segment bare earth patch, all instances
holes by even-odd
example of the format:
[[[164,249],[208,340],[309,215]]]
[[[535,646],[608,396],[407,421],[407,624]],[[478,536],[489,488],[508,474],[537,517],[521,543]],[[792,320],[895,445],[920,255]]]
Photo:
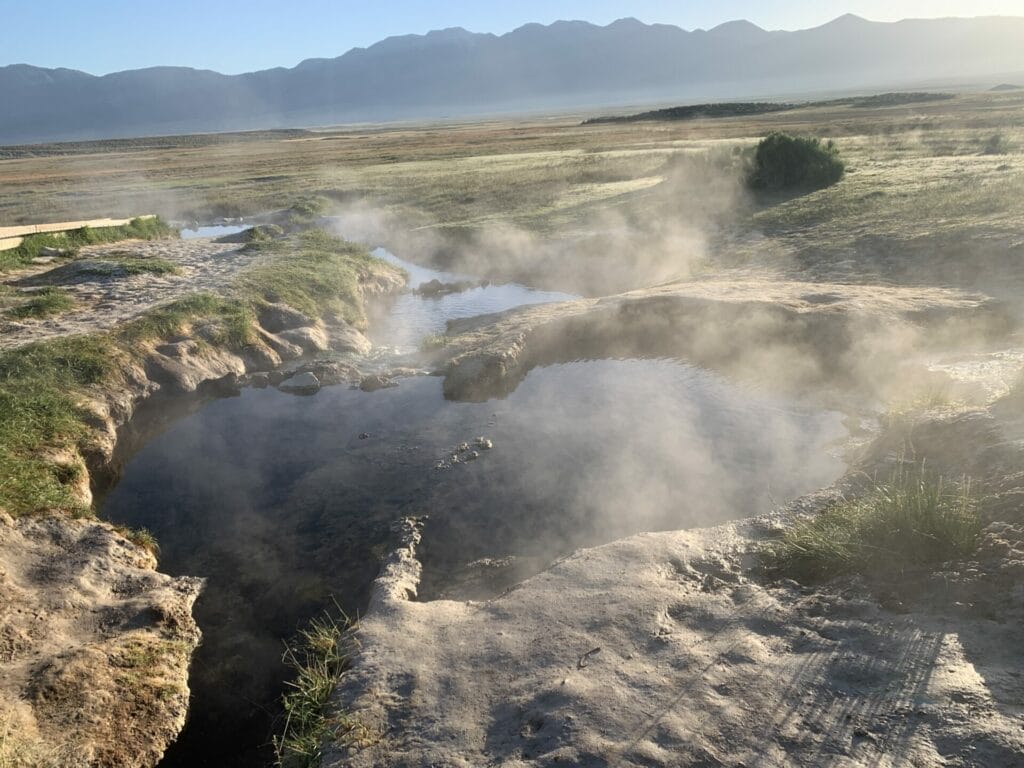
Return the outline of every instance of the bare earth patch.
[[[48,274],[55,273],[59,285],[75,302],[75,309],[44,320],[16,322],[0,318],[0,350],[61,336],[107,330],[156,306],[187,294],[202,291],[219,292],[238,272],[256,261],[259,255],[252,251],[243,251],[239,244],[222,244],[204,239],[119,242],[83,248],[74,261],[52,264],[7,274],[4,281],[8,286],[27,283],[49,285]],[[101,274],[98,270],[84,271],[76,277],[67,278],[67,266],[83,261],[123,260],[128,257],[141,260],[158,259],[175,265],[178,274]]]
[[[190,612],[203,582],[191,577],[173,578],[156,572],[156,558],[103,523],[85,520],[12,518],[0,512],[0,707],[0,765],[90,765],[153,766],[184,724],[188,705],[187,661],[201,636]]]

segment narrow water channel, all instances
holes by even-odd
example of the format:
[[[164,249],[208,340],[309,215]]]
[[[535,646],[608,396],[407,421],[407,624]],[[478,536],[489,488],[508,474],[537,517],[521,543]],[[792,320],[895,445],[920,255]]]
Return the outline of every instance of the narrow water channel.
[[[204,637],[192,671],[193,703],[189,724],[163,766],[259,766],[272,761],[268,745],[285,671],[280,662],[284,639],[334,600],[353,616],[362,611],[395,518],[429,514],[423,545],[423,599],[454,593],[482,597],[497,584],[525,577],[571,551],[639,532],[705,525],[754,514],[835,480],[845,469],[834,448],[845,435],[839,414],[810,409],[734,385],[684,363],[666,360],[580,361],[536,369],[505,399],[476,404],[445,401],[438,377],[400,379],[399,387],[368,393],[342,386],[303,399],[274,390],[244,390],[240,396],[211,402],[154,438],[129,461],[119,484],[106,498],[101,515],[117,523],[151,529],[160,541],[162,571],[207,577],[208,584],[195,609]],[[443,330],[445,319],[501,310],[516,304],[567,298],[518,286],[486,286],[436,299],[407,294],[396,300],[374,331],[375,342],[401,353],[415,349],[423,336]],[[456,446],[480,436],[494,443],[473,462],[450,465],[446,460]],[[402,263],[412,274],[411,284],[456,278]],[[482,571],[498,575],[490,583],[476,578]]]

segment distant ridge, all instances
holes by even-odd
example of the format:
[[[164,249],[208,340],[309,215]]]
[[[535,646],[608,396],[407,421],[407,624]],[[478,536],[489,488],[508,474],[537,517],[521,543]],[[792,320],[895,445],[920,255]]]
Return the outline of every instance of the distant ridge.
[[[678,121],[700,119],[713,119],[733,117],[743,117],[787,111],[801,108],[847,106],[858,108],[890,107],[942,101],[954,98],[953,94],[937,93],[905,92],[797,103],[777,102],[731,102],[678,106],[629,115],[595,117],[583,121],[582,125],[655,121]]]
[[[0,68],[0,145],[205,132],[254,130],[380,120],[428,118],[530,109],[567,109],[649,101],[714,101],[738,95],[753,97],[860,88],[894,89],[926,81],[1007,78],[1024,71],[1024,17],[916,20],[880,24],[848,14],[815,29],[790,32],[764,30],[747,21],[732,21],[709,30],[686,31],[673,26],[622,19],[603,27],[580,21],[561,21],[550,25],[528,24],[504,35],[478,34],[456,27],[418,35],[395,36],[331,59],[307,59],[291,69],[279,68],[232,76],[184,67],[157,67],[96,76],[70,69],[46,69],[20,64]]]

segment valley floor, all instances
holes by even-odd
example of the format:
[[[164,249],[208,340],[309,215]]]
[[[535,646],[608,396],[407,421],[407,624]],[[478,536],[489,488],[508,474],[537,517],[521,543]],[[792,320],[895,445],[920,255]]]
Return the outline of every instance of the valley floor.
[[[419,363],[441,376],[450,399],[485,400],[511,392],[533,367],[580,358],[670,357],[843,410],[853,425],[873,419],[883,430],[854,429],[864,450],[843,482],[768,516],[705,530],[641,535],[569,556],[508,591],[484,600],[411,601],[420,578],[416,524],[406,523],[403,545],[388,557],[356,636],[363,646],[333,698],[330,713],[349,735],[327,740],[325,765],[412,766],[906,765],[1013,766],[1024,760],[1024,686],[1016,669],[1024,607],[1020,292],[1023,283],[1024,135],[1017,120],[1024,96],[1014,93],[874,109],[829,108],[723,120],[581,126],[580,119],[349,129],[210,145],[191,137],[119,147],[81,146],[66,156],[14,149],[0,161],[1,223],[152,212],[180,221],[298,209],[311,226],[323,212],[346,238],[468,275],[571,291],[589,298],[451,322],[446,333],[425,340]],[[185,720],[187,659],[200,638],[188,612],[199,583],[159,576],[142,538],[89,518],[93,470],[106,468],[138,405],[156,395],[189,397],[202,388],[279,382],[286,362],[324,384],[364,384],[370,346],[363,298],[400,291],[404,277],[360,247],[308,232],[252,250],[210,240],[130,242],[88,248],[74,258],[0,276],[0,391],[4,399],[0,533],[8,548],[0,575],[1,696],[0,764],[153,765]],[[852,578],[815,586],[763,578],[754,555],[767,539],[909,456],[950,477],[972,476],[985,487],[985,528],[977,556],[881,589]],[[834,137],[849,167],[841,184],[809,194],[768,199],[750,194],[741,181],[747,151],[771,129]],[[30,293],[49,287],[62,296],[42,318],[17,315]],[[141,688],[155,694],[109,723],[101,700],[118,701]],[[307,361],[332,348],[344,361]]]

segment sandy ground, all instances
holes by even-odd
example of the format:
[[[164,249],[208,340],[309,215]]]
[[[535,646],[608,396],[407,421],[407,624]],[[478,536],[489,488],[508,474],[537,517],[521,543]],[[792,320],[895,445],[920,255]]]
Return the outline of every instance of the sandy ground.
[[[490,602],[408,602],[418,571],[408,554],[394,558],[378,583],[375,606],[357,632],[362,650],[334,700],[374,734],[365,750],[335,747],[325,766],[443,766],[450,768],[553,766],[919,766],[1020,766],[1024,760],[1024,691],[1017,652],[1024,642],[1024,593],[1019,588],[996,618],[951,601],[944,611],[910,611],[898,604],[884,605],[858,588],[810,590],[791,582],[768,586],[748,577],[752,547],[780,524],[778,516],[713,529],[641,535],[575,554]],[[819,507],[828,497],[816,494],[796,506],[806,511]]]
[[[156,572],[156,560],[150,553],[126,540],[105,523],[85,520],[11,518],[0,512],[0,764],[16,766],[153,765],[184,724],[188,705],[187,660],[201,637],[190,611],[203,583],[190,577],[173,578]]]
[[[221,244],[208,237],[188,240],[129,241],[86,247],[79,252],[78,259],[99,258],[111,253],[141,258],[160,258],[174,263],[182,272],[177,275],[143,274],[116,278],[96,277],[59,284],[79,304],[76,308],[53,318],[18,322],[0,319],[0,350],[60,336],[106,330],[155,306],[190,292],[220,290],[237,272],[251,264],[257,257],[256,252],[244,252],[239,244]],[[46,273],[69,262],[59,260],[53,264],[7,273],[3,282],[9,285],[27,278],[44,278]]]

